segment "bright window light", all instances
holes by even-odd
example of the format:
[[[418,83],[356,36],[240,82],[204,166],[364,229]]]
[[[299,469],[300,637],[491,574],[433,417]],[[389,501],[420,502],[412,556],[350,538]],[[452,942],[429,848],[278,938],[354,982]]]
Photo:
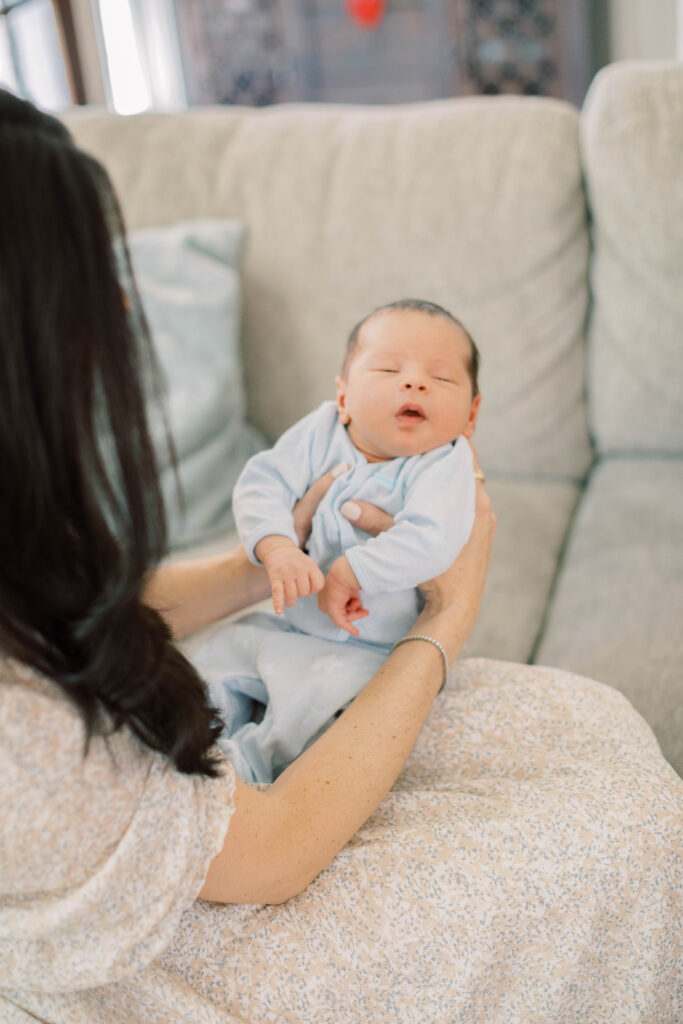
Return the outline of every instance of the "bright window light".
[[[45,109],[59,112],[72,104],[71,95],[62,58],[58,33],[53,10],[50,0],[33,0],[15,8],[3,19],[0,37],[0,80],[14,92],[26,96]]]
[[[0,22],[0,86],[8,89],[13,92],[18,94],[20,90],[19,84],[15,72],[6,20],[2,19]]]
[[[99,10],[102,34],[107,63],[113,109],[120,114],[133,114],[148,109],[151,104],[150,89],[144,73],[129,0],[99,0]]]

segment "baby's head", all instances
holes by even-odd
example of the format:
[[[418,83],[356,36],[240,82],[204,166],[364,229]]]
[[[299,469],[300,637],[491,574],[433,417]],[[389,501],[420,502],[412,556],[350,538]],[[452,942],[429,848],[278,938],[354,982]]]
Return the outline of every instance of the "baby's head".
[[[462,324],[442,307],[428,301],[405,299],[378,308],[357,324],[350,335],[340,376],[336,378],[338,414],[356,448],[371,462],[423,453],[455,440],[460,434],[469,437],[473,434],[481,398],[478,387],[479,353],[473,340]]]

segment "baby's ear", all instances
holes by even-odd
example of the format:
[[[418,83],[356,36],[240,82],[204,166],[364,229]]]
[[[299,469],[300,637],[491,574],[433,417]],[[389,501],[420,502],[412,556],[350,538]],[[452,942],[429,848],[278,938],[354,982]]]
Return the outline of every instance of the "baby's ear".
[[[463,433],[466,438],[471,438],[474,432],[478,413],[481,402],[481,394],[479,394],[473,398],[468,423]]]
[[[346,383],[342,376],[335,377],[336,395],[336,402],[339,422],[345,425],[350,421],[350,417],[346,407]]]

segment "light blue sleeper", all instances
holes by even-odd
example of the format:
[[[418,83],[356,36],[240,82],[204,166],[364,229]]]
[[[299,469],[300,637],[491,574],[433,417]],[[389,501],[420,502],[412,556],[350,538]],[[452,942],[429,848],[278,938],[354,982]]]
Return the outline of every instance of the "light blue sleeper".
[[[258,565],[253,548],[263,537],[277,533],[297,542],[292,515],[293,506],[315,480],[342,461],[351,467],[332,484],[316,511],[306,550],[325,574],[337,556],[345,554],[360,585],[362,602],[371,614],[355,623],[361,637],[356,640],[317,608],[317,595],[299,599],[282,617],[260,612],[219,629],[195,655],[195,663],[209,685],[213,701],[225,717],[226,729],[219,743],[245,782],[269,782],[307,747],[360,690],[384,661],[392,645],[412,626],[419,612],[418,584],[443,572],[453,561],[469,537],[474,518],[475,484],[472,451],[464,438],[419,455],[370,464],[353,445],[345,427],[339,423],[335,403],[328,401],[289,429],[271,449],[250,459],[234,488],[233,503],[239,535],[251,560]],[[349,499],[374,503],[394,516],[394,526],[374,539],[356,528],[338,510]],[[255,701],[266,706],[262,720],[254,722]]]

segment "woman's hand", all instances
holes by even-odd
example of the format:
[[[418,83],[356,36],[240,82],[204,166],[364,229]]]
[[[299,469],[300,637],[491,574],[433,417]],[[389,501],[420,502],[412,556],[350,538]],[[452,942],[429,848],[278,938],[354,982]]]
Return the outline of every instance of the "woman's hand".
[[[235,808],[222,851],[212,860],[200,897],[221,902],[279,903],[302,891],[330,861],[379,804],[394,782],[408,757],[441,684],[442,658],[432,643],[410,643],[398,647],[344,712],[266,791],[256,790],[237,780],[235,791]],[[426,633],[442,643],[452,661],[462,649],[475,619],[483,591],[496,523],[488,495],[478,482],[474,528],[468,542],[449,571],[423,586],[426,604],[412,631]],[[370,527],[369,533],[390,527],[391,517],[355,502],[361,511],[353,523]]]
[[[454,660],[462,647],[462,633],[467,636],[476,619],[484,589],[493,543],[497,520],[482,480],[478,479],[476,485],[476,499],[474,524],[468,541],[451,567],[438,577],[422,584],[420,588],[425,598],[425,607],[411,632],[428,634],[439,640],[446,649],[450,661]],[[479,463],[473,448],[476,469]],[[456,621],[458,625],[457,630],[452,627]]]
[[[222,619],[254,604],[270,595],[270,584],[264,567],[252,564],[243,548],[239,546],[233,550],[215,555],[178,561],[157,568],[148,578],[144,595],[145,601],[163,615],[175,639],[181,639]],[[318,479],[293,507],[294,524],[300,546],[304,546],[310,533],[312,519],[320,502],[335,479],[349,467],[342,463]],[[346,502],[341,511],[360,529],[374,536],[393,526],[393,518],[379,508],[364,502]]]
[[[334,481],[350,467],[345,463],[341,463],[316,480],[293,508],[294,525],[300,547],[304,548],[310,534],[312,520],[320,502]],[[375,536],[391,527],[394,522],[393,517],[376,506],[362,501],[346,501],[340,510],[345,517],[357,527],[370,535]]]

